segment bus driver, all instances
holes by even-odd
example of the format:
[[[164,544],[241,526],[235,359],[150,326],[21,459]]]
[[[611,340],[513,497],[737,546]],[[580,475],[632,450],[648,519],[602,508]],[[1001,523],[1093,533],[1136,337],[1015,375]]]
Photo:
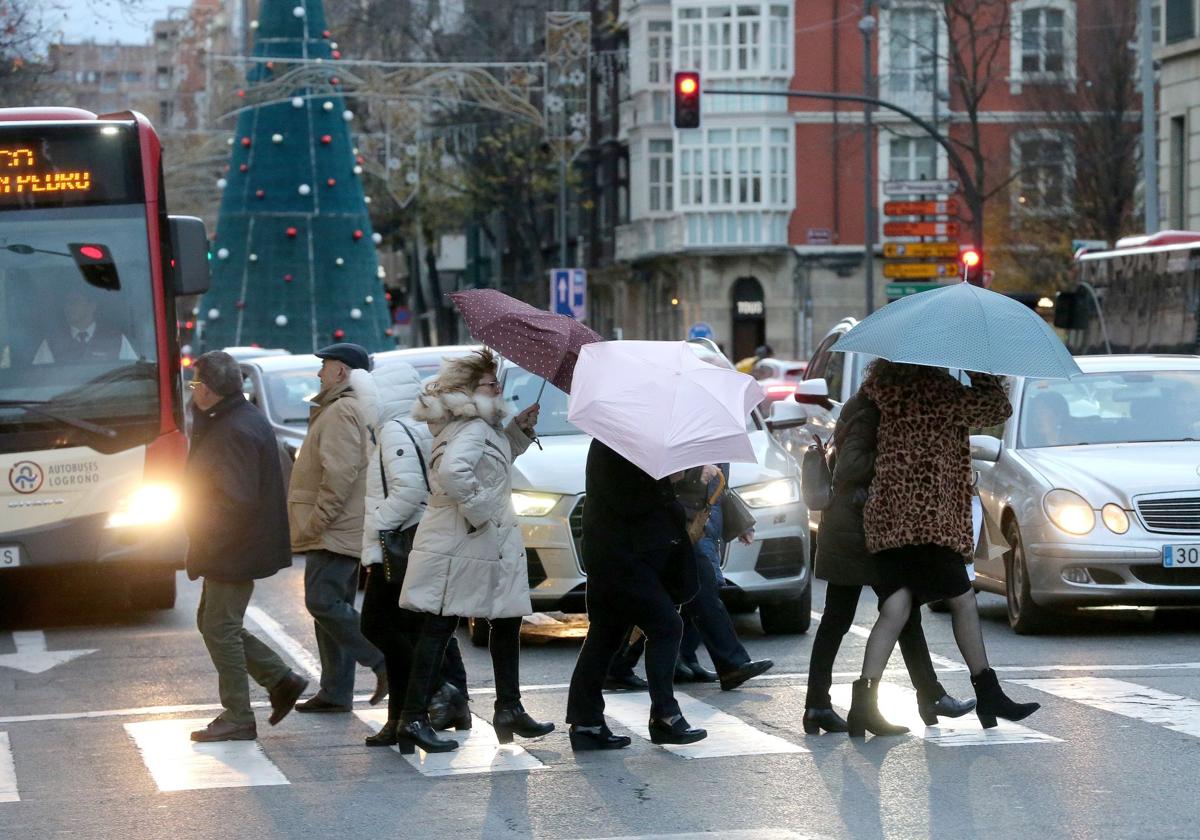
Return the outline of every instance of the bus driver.
[[[85,290],[74,289],[67,293],[63,307],[63,321],[58,323],[42,341],[32,361],[32,365],[38,365],[68,362],[108,361],[112,360],[136,361],[138,356],[129,340],[119,330],[97,321],[96,316],[98,301]]]

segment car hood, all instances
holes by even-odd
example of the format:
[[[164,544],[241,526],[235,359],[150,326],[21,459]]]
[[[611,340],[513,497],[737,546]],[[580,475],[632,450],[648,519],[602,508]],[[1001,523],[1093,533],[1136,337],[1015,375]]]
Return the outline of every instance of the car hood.
[[[592,437],[580,434],[539,438],[543,449],[533,445],[514,462],[513,475],[513,488],[568,495],[584,494],[586,459]],[[795,462],[764,430],[749,434],[757,460],[756,464],[731,464],[730,483],[734,488],[797,474]]]
[[[1186,442],[1165,442],[1059,447],[1020,450],[1019,455],[1053,487],[1072,490],[1081,494],[1096,508],[1114,501],[1129,509],[1133,498],[1143,494],[1200,490],[1200,443]]]

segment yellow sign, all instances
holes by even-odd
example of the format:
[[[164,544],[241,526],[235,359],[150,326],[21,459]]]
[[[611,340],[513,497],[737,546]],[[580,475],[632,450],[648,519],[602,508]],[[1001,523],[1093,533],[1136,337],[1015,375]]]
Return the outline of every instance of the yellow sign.
[[[895,279],[917,279],[950,278],[956,277],[959,272],[958,264],[951,262],[933,262],[915,263],[885,263],[883,269],[884,278]]]
[[[92,186],[92,176],[90,170],[64,171],[38,171],[38,161],[32,149],[26,148],[0,149],[0,194],[5,195],[27,193],[42,193],[66,191],[89,191]]]
[[[884,258],[957,258],[959,253],[959,244],[952,242],[932,242],[930,243],[885,243],[883,247]]]

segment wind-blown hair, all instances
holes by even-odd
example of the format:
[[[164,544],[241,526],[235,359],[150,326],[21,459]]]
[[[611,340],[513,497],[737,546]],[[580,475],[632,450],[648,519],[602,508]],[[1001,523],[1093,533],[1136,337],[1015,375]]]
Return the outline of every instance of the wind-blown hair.
[[[434,396],[452,392],[461,392],[469,395],[473,393],[480,380],[486,375],[496,376],[498,372],[499,358],[494,352],[486,348],[481,348],[465,356],[444,358],[437,376],[426,385],[423,393]]]

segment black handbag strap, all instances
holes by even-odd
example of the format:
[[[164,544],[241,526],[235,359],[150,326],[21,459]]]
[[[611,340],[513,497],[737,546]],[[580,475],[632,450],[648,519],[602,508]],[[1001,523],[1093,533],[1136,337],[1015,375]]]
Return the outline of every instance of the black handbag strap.
[[[395,422],[399,423],[409,438],[413,445],[416,456],[417,455],[427,492],[432,492],[429,482],[425,463],[420,448],[411,432],[403,422],[397,419]],[[379,464],[383,489],[384,498],[388,499],[388,485],[386,472],[384,467],[382,437],[381,432],[378,446]]]

